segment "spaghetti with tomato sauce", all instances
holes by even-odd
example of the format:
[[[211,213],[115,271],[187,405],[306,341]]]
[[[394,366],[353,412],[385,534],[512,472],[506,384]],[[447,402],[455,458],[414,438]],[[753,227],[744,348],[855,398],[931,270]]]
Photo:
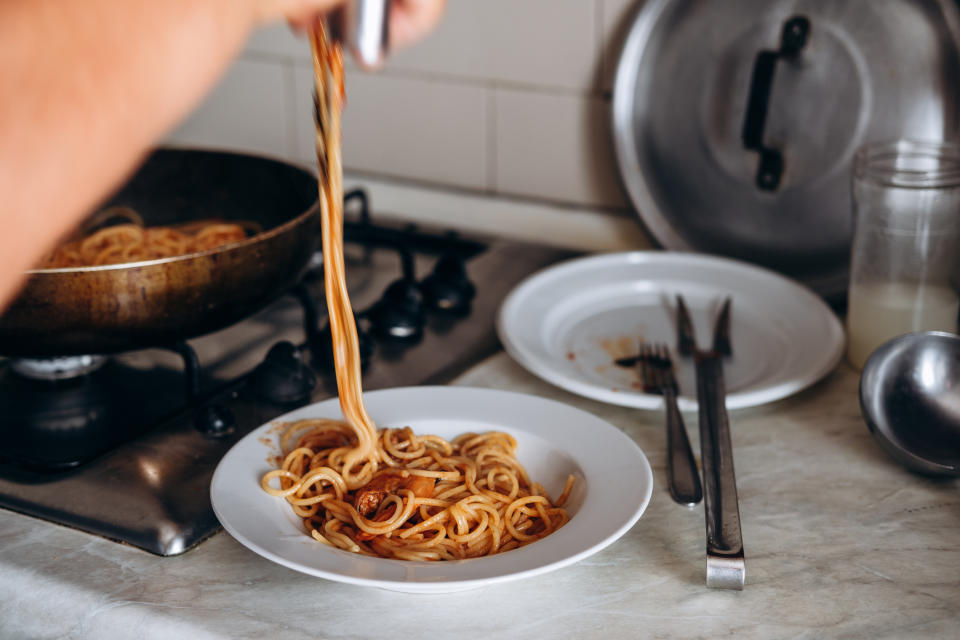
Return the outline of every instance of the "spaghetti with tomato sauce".
[[[267,472],[260,481],[264,491],[287,500],[313,538],[334,547],[362,554],[409,560],[441,560],[479,557],[515,549],[545,537],[563,526],[570,518],[563,506],[574,483],[570,475],[561,495],[553,501],[541,485],[531,481],[516,457],[517,442],[504,432],[468,433],[449,441],[433,435],[417,435],[409,427],[377,429],[363,403],[357,331],[345,281],[343,247],[343,190],[340,117],[344,103],[342,52],[338,44],[329,42],[319,20],[310,33],[316,84],[316,142],[319,171],[324,278],[339,400],[344,420],[306,419],[288,425],[280,440],[283,456],[279,468]]]
[[[95,216],[96,220],[123,220],[118,224],[109,225],[58,246],[40,263],[40,268],[67,268],[118,264],[181,256],[219,248],[241,241],[261,230],[255,222],[229,222],[221,220],[201,220],[166,226],[145,226],[139,214],[129,207],[113,207],[100,212]]]

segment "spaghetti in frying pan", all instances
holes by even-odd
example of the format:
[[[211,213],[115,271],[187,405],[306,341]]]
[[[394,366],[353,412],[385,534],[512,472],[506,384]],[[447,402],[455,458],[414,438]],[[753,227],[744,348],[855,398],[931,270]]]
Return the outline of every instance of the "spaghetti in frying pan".
[[[250,222],[228,222],[221,220],[198,220],[170,226],[145,226],[141,217],[136,211],[128,207],[112,207],[97,214],[88,226],[96,226],[98,221],[123,220],[118,224],[109,225],[58,246],[40,263],[40,268],[66,268],[118,264],[186,255],[218,248],[241,241],[261,231],[258,224]]]

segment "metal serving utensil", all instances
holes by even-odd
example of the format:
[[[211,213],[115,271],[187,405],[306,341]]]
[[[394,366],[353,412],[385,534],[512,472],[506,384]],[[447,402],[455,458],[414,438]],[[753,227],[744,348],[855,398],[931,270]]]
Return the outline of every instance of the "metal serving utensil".
[[[642,344],[638,355],[644,391],[663,395],[666,414],[668,466],[668,481],[670,493],[675,502],[692,507],[702,500],[702,489],[699,474],[682,416],[677,405],[678,386],[673,370],[673,365],[668,348],[661,344]]]
[[[707,587],[742,590],[745,582],[745,564],[729,424],[725,403],[725,389],[722,360],[733,352],[729,334],[731,300],[727,297],[715,322],[713,346],[709,351],[701,351],[697,347],[692,321],[682,296],[677,295],[677,337],[679,354],[695,358],[706,528],[706,583]]]
[[[882,447],[895,459],[910,469],[920,474],[959,477],[960,473],[960,336],[942,332],[920,332],[897,337],[880,346],[868,359],[861,377],[859,391],[862,414],[871,432]]]
[[[342,42],[345,49],[351,53],[356,65],[365,70],[376,70],[384,64],[389,45],[389,0],[348,0],[332,14],[330,21],[334,37]]]

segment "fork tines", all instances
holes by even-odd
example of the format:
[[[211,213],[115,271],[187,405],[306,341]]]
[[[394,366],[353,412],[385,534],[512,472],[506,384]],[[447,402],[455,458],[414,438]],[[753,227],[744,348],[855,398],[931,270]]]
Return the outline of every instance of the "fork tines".
[[[713,347],[713,351],[719,355],[728,356],[732,354],[732,349],[730,339],[730,322],[731,298],[727,297],[724,302],[715,322],[715,326]]]
[[[682,296],[677,294],[676,298],[677,352],[683,356],[693,356],[698,354],[698,350],[693,325],[688,308]],[[730,337],[730,319],[732,299],[728,296],[724,301],[722,306],[715,319],[712,353],[721,356],[732,356],[732,349]]]
[[[676,319],[677,325],[677,349],[679,354],[685,356],[693,355],[697,349],[695,336],[692,322],[689,311],[682,296],[676,295],[677,313]]]
[[[677,394],[677,383],[673,371],[673,365],[668,348],[661,344],[642,344],[640,348],[639,359],[644,390],[648,392],[663,394],[666,390]]]

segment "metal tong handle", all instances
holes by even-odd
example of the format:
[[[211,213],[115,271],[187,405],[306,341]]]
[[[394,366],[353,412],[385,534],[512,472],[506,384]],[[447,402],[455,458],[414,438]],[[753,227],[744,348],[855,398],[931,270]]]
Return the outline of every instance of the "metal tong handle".
[[[725,403],[725,387],[721,359],[715,355],[697,354],[696,367],[700,440],[704,485],[704,499],[706,522],[707,556],[706,583],[707,587],[743,590],[745,581],[745,564],[729,423]]]
[[[346,49],[351,53],[356,65],[365,70],[374,70],[382,67],[387,54],[389,43],[389,15],[390,7],[389,0],[349,0],[332,14],[331,24],[335,38],[341,41]]]
[[[677,397],[673,390],[667,388],[663,393],[667,417],[668,476],[670,493],[676,502],[692,507],[699,503],[702,498],[702,489],[694,456],[682,417],[677,404]]]
[[[677,295],[677,328],[678,350],[682,355],[694,357],[696,368],[699,426],[703,475],[707,546],[706,583],[708,587],[742,590],[745,582],[745,565],[729,423],[725,402],[726,393],[723,372],[722,358],[731,355],[730,327],[731,299],[727,298],[715,320],[713,344],[711,350],[704,352],[697,348],[692,320],[682,296]]]

